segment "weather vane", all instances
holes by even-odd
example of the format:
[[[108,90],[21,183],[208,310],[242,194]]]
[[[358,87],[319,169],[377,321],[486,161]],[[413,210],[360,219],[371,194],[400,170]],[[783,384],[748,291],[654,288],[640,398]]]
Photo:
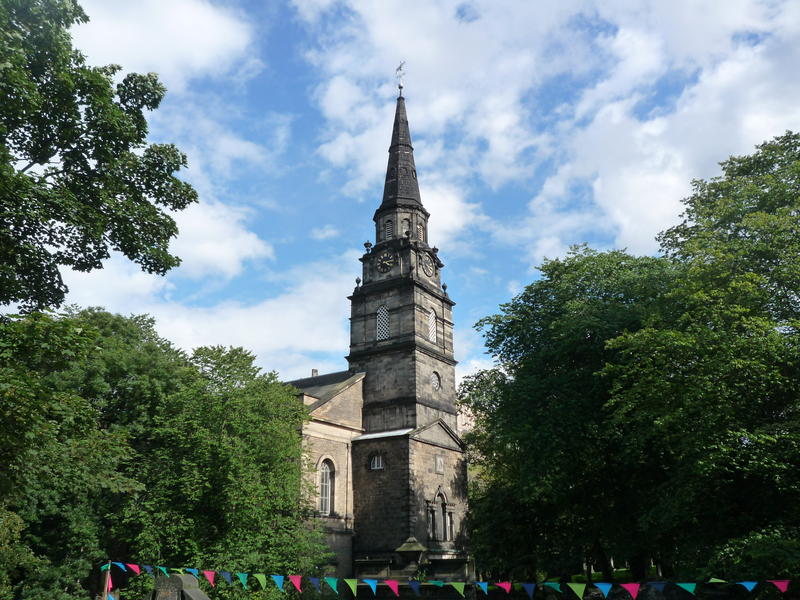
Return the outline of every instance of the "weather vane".
[[[402,96],[403,85],[403,81],[405,76],[404,66],[407,61],[401,61],[395,72],[395,76],[398,81],[398,87],[400,92],[400,96]]]

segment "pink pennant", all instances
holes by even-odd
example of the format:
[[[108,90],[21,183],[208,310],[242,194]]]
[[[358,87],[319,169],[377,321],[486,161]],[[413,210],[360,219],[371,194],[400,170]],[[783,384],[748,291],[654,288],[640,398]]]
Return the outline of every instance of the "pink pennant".
[[[298,591],[298,592],[302,592],[301,586],[302,576],[300,575],[289,575],[288,577],[290,581],[293,585]]]
[[[203,573],[205,577],[208,581],[213,588],[215,585],[214,581],[216,573],[212,570],[204,570]]]
[[[500,588],[504,590],[507,594],[510,593],[511,588],[512,584],[510,581],[506,581],[502,582],[495,582],[495,585]]]
[[[787,591],[790,580],[768,580],[768,581],[776,586],[781,592],[781,593],[785,593]]]
[[[640,587],[640,583],[624,583],[620,584],[631,596],[633,600],[636,600]]]
[[[397,580],[393,580],[387,579],[388,580],[384,580],[384,583],[393,591],[394,595],[399,597],[398,585],[398,581]]]
[[[139,566],[140,565],[134,564],[126,563],[126,566],[130,569],[137,575],[139,575],[141,570]]]
[[[111,591],[113,587],[112,578],[110,572],[108,574],[108,581],[107,588],[107,592],[109,592]]]

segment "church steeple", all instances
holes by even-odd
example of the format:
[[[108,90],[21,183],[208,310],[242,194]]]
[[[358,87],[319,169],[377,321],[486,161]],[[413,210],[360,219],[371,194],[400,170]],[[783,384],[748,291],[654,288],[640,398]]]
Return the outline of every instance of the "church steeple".
[[[391,209],[400,206],[422,206],[413,153],[413,149],[405,105],[405,99],[402,94],[402,87],[400,87],[400,93],[397,99],[393,128],[382,203],[379,210]]]

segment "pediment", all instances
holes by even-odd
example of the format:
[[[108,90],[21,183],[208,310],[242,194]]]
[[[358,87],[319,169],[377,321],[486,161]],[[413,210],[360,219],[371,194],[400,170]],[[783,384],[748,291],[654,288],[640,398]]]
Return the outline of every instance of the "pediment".
[[[410,437],[415,440],[454,450],[463,451],[464,444],[458,434],[443,421],[440,419],[428,425],[417,429],[410,433]]]

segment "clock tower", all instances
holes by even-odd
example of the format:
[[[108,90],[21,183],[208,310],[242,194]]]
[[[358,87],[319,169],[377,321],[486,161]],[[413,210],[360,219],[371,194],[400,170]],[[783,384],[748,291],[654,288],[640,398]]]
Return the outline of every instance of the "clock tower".
[[[456,400],[453,343],[452,301],[441,281],[442,262],[435,247],[430,244],[428,232],[429,213],[422,204],[402,86],[397,101],[382,200],[374,214],[375,244],[367,242],[361,261],[363,274],[350,298],[351,304],[350,373],[364,373],[362,419],[364,434],[353,440],[354,536],[354,571],[357,576],[413,576],[419,569],[443,579],[463,577],[466,572],[464,518],[466,511],[466,465],[463,445],[456,432]]]

